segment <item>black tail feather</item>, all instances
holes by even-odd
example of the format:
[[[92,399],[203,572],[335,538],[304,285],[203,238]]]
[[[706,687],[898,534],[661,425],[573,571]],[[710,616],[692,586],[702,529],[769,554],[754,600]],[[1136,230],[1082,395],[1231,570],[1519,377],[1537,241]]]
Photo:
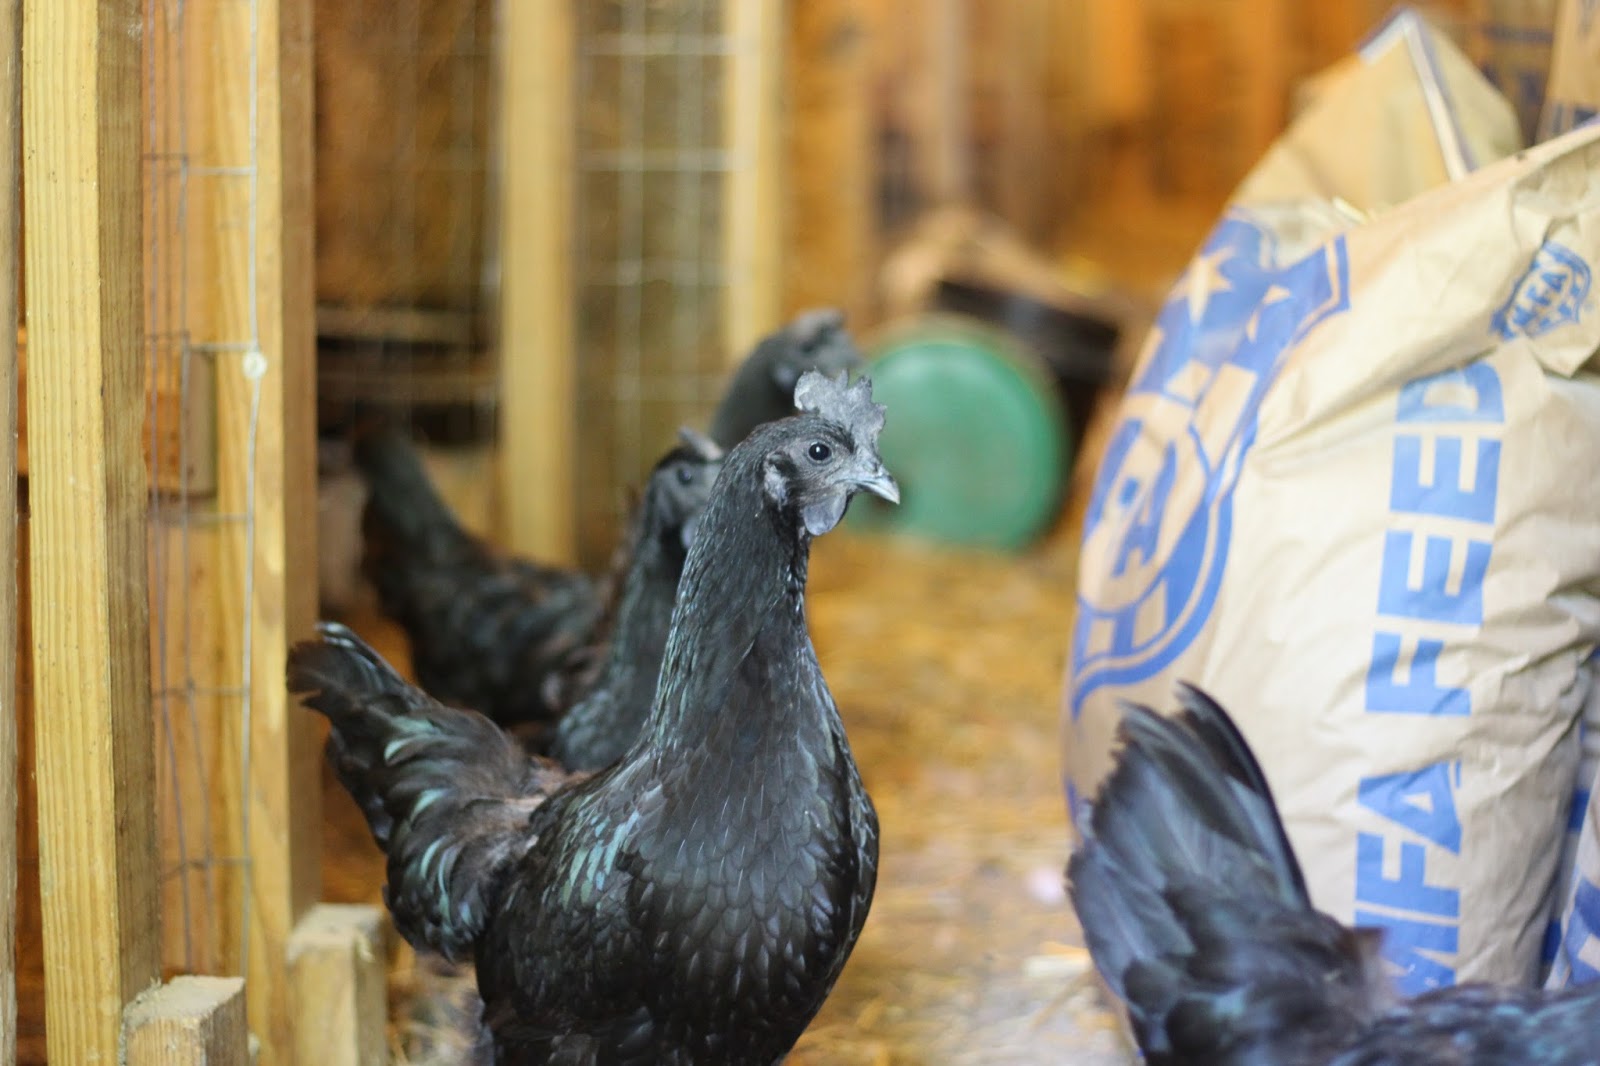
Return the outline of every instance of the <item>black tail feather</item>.
[[[481,715],[444,706],[403,680],[377,652],[341,624],[320,624],[321,639],[295,645],[288,658],[288,688],[333,723],[326,752],[339,778],[365,814],[377,844],[388,854],[387,903],[406,938],[457,961],[469,956],[499,882],[511,862],[532,842],[528,816],[567,779],[553,764],[529,759],[502,731]]]
[[[1256,758],[1225,711],[1197,688],[1180,688],[1181,713],[1170,718],[1138,705],[1124,708],[1116,765],[1095,799],[1085,835],[1068,866],[1069,887],[1092,957],[1113,991],[1125,1001],[1141,1048],[1156,1061],[1298,1061],[1298,1051],[1365,1020],[1388,992],[1373,985],[1373,943],[1313,910],[1300,869]]]
[[[364,524],[368,538],[397,551],[438,563],[457,558],[462,552],[471,550],[473,543],[435,489],[411,440],[389,424],[367,424],[353,437],[353,456],[369,492]]]

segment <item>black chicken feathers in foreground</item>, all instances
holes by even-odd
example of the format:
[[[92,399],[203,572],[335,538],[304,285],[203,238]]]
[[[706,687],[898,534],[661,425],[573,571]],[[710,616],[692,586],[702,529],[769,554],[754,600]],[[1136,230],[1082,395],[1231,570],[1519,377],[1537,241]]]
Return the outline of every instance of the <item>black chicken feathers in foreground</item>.
[[[1196,688],[1180,686],[1181,713],[1171,719],[1137,705],[1124,710],[1116,767],[1101,789],[1068,870],[1071,894],[1095,965],[1127,1007],[1140,1050],[1154,1066],[1249,1064],[1284,1066],[1592,1066],[1600,1062],[1600,985],[1556,993],[1468,984],[1398,1001],[1383,968],[1378,930],[1350,930],[1314,908],[1265,779],[1248,746],[1224,710]]]
[[[447,708],[404,684],[346,630],[325,626],[323,642],[298,645],[289,655],[289,687],[333,722],[328,754],[390,859],[387,898],[403,936],[455,959],[472,956],[498,1063],[686,1066],[691,1063],[771,1064],[787,1053],[830,992],[865,921],[876,881],[877,823],[808,635],[803,601],[811,539],[836,525],[857,490],[899,497],[875,450],[883,415],[865,381],[849,386],[808,373],[795,390],[800,415],[761,427],[727,456],[690,550],[653,704],[635,743],[620,760],[587,779],[567,778],[550,763],[523,755],[482,715]]]
[[[805,312],[760,342],[733,376],[713,420],[713,442],[692,434],[657,465],[604,578],[502,555],[464,530],[435,492],[409,439],[390,429],[368,430],[355,436],[356,461],[369,493],[364,515],[364,570],[377,589],[382,611],[406,630],[421,687],[447,703],[475,708],[503,726],[525,726],[536,748],[548,744],[548,725],[593,692],[597,702],[561,731],[556,743],[563,759],[580,768],[602,765],[627,745],[648,703],[684,556],[669,545],[702,508],[722,450],[739,442],[757,425],[792,415],[795,385],[803,371],[853,369],[862,361],[836,309]],[[615,624],[630,612],[638,612],[627,662],[611,664],[608,650]],[[599,675],[606,668],[619,674],[615,691],[599,692]],[[638,684],[645,685],[643,699],[635,702]],[[638,577],[630,599],[630,575]]]

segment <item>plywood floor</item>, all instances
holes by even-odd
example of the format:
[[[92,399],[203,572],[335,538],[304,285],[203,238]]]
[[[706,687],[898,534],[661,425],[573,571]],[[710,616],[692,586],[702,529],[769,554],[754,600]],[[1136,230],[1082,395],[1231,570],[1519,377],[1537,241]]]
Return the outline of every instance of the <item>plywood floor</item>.
[[[817,542],[808,601],[819,657],[844,716],[856,755],[881,817],[882,852],[879,890],[867,928],[834,994],[789,1061],[797,1066],[926,1066],[1039,1063],[1116,1064],[1132,1062],[1099,995],[1060,880],[1069,845],[1058,769],[1057,706],[1073,583],[1071,552],[1055,545],[1020,560],[946,552],[890,540],[856,538],[841,532]],[[326,895],[348,901],[376,899],[383,868],[353,807],[333,785],[325,843]],[[412,1061],[439,1061],[422,1046],[440,1039],[437,1004],[397,1002],[396,1048]],[[358,627],[400,659],[404,641],[381,623],[357,618]],[[396,963],[396,1001],[416,988],[408,951]]]

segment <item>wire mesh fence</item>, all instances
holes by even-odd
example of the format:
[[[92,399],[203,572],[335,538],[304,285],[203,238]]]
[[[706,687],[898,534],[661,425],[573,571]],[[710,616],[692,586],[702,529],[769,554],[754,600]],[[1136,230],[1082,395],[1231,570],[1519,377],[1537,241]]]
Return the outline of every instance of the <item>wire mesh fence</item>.
[[[254,486],[261,380],[266,368],[257,303],[260,141],[255,104],[261,15],[257,0],[146,0],[144,37],[145,324],[149,410],[152,691],[156,722],[163,915],[162,967],[169,972],[244,974],[248,963],[252,678]]]
[[[577,458],[579,542],[591,564],[602,562],[617,534],[628,488],[639,484],[681,423],[704,424],[726,371],[721,329],[726,277],[722,262],[722,208],[725,178],[738,162],[726,149],[723,115],[726,67],[737,43],[726,32],[723,0],[610,0],[579,6],[577,51],[576,253],[579,420]]]

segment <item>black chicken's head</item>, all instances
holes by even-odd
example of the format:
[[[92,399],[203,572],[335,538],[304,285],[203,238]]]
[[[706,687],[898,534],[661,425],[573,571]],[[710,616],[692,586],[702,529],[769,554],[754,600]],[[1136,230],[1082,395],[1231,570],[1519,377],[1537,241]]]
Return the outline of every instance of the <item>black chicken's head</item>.
[[[803,311],[763,344],[771,345],[772,359],[770,370],[774,383],[787,394],[792,394],[803,374],[815,370],[830,378],[839,373],[855,371],[863,364],[862,355],[844,326],[845,318],[843,312],[833,307]]]
[[[700,516],[710,498],[711,490],[722,465],[723,452],[712,440],[685,426],[679,430],[680,443],[658,461],[650,477],[643,505],[644,517],[649,533],[664,539],[677,536],[686,552],[692,542]]]
[[[829,532],[842,518],[854,493],[865,490],[896,504],[899,498],[898,485],[882,464],[876,445],[884,420],[884,407],[871,401],[871,381],[865,377],[847,385],[845,372],[832,379],[813,370],[801,375],[794,392],[799,415],[764,426],[746,442],[762,451],[763,491],[770,504],[794,516],[812,537]]]

